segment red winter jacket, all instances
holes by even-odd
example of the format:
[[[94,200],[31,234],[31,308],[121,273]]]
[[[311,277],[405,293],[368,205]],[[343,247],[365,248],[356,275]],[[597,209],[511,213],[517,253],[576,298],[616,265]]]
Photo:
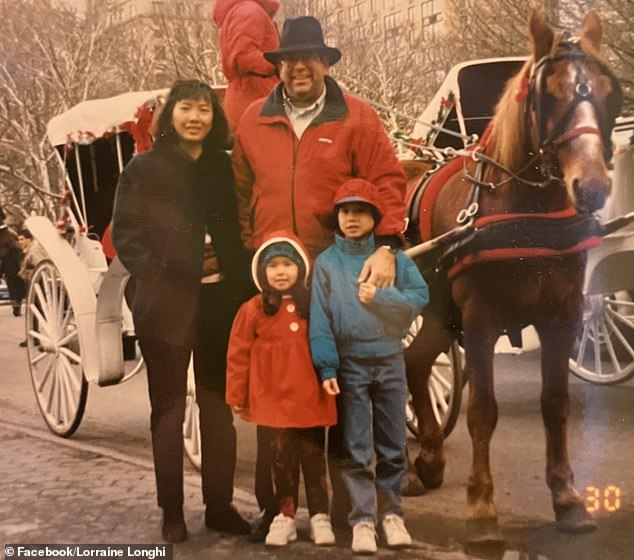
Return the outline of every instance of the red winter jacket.
[[[284,111],[282,93],[283,84],[279,84],[268,98],[251,105],[244,114],[237,131],[233,155],[233,161],[243,242],[247,248],[257,247],[269,231],[284,229],[291,231],[300,238],[313,258],[334,242],[333,232],[327,227],[336,191],[346,180],[358,176],[373,184],[382,202],[383,216],[375,232],[376,237],[400,236],[405,227],[405,180],[402,169],[378,115],[368,104],[356,97],[343,93],[332,78],[326,77],[326,102],[323,111],[313,121],[298,140]]]
[[[260,98],[267,96],[278,81],[275,67],[263,57],[263,52],[277,49],[279,45],[279,34],[272,18],[279,8],[279,2],[275,0],[217,0],[213,10],[213,20],[220,30],[220,45],[223,71],[229,83],[224,100],[224,108],[231,126],[235,131],[240,117],[248,105]]]
[[[284,428],[302,428],[333,425],[337,422],[335,398],[324,391],[312,363],[309,346],[307,320],[298,314],[294,300],[290,298],[284,298],[278,311],[272,316],[264,314],[262,294],[258,294],[242,305],[234,320],[227,355],[227,372],[226,401],[229,405],[247,407],[241,417],[259,425]],[[284,240],[290,243],[302,257],[306,267],[306,275],[309,275],[309,260],[299,240],[282,232],[272,232],[266,243],[259,248],[253,259],[252,272],[254,281],[260,289],[257,273],[259,259],[266,245]]]

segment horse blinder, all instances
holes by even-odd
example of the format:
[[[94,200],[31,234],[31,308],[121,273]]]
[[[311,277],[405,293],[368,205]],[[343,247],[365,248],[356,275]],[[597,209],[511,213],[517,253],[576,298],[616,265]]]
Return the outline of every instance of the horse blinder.
[[[528,98],[526,99],[525,112],[527,117],[531,109],[535,114],[539,147],[543,154],[551,151],[553,156],[556,148],[553,144],[560,134],[564,132],[575,108],[581,101],[588,101],[592,103],[599,117],[599,128],[604,148],[604,160],[608,163],[612,157],[612,147],[611,134],[615,120],[620,113],[623,101],[622,89],[618,80],[611,70],[602,62],[592,59],[581,50],[575,42],[566,41],[560,45],[566,49],[562,52],[546,55],[536,63],[530,80]],[[554,128],[552,133],[548,136],[547,129],[547,119],[548,109],[545,105],[548,99],[553,97],[546,91],[545,82],[548,75],[547,69],[548,63],[566,59],[574,61],[591,60],[598,65],[602,73],[609,78],[611,85],[611,91],[605,99],[605,108],[599,106],[590,84],[584,81],[579,81],[576,85],[573,100],[569,108]],[[545,162],[547,169],[550,163]]]

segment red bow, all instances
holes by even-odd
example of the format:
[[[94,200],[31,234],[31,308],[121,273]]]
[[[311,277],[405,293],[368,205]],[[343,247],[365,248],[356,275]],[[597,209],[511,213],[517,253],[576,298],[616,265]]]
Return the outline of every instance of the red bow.
[[[515,98],[517,102],[521,103],[525,101],[528,96],[529,92],[529,82],[528,78],[524,77],[521,82],[520,90],[517,93]]]

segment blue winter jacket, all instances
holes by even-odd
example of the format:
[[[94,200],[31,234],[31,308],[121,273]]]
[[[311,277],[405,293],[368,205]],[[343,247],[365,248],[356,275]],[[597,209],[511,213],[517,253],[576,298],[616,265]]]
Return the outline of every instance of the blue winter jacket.
[[[314,364],[322,380],[336,377],[341,357],[363,358],[388,356],[401,351],[401,340],[412,322],[429,300],[427,285],[413,261],[399,250],[396,256],[396,279],[394,287],[377,289],[374,299],[370,304],[361,304],[358,294],[359,286],[358,279],[365,260],[376,250],[373,234],[361,241],[349,240],[337,235],[335,243],[316,258],[313,272],[309,330],[311,351]]]

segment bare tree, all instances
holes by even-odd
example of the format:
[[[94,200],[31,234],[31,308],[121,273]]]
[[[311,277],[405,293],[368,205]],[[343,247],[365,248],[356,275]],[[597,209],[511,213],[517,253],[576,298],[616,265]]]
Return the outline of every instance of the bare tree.
[[[551,0],[540,1],[510,0],[447,0],[454,8],[449,12],[457,15],[450,21],[449,30],[452,41],[450,57],[454,63],[465,59],[527,54],[528,37],[527,22],[530,9],[534,7],[546,15],[552,24],[562,30],[575,32],[589,8],[594,7],[602,17],[604,33],[604,53],[624,88],[624,114],[634,111],[634,34],[631,23],[634,18],[634,3],[629,0]]]
[[[598,11],[602,14],[607,56],[623,88],[624,94],[624,103],[623,114],[634,114],[634,29],[632,23],[634,19],[634,4],[629,0],[600,0],[596,3]]]
[[[201,3],[188,0],[172,4],[163,3],[148,19],[151,23],[155,38],[155,44],[160,54],[158,67],[159,75],[163,81],[170,81],[176,78],[186,78],[197,77],[205,80],[214,85],[220,85],[226,82],[221,70],[220,54],[218,44],[217,31],[208,14],[202,14]]]
[[[198,77],[215,84],[222,83],[216,34],[209,17],[200,10],[200,3],[187,0],[152,13],[121,21],[112,21],[103,6],[96,6],[82,18],[72,11],[43,0],[0,0],[0,6],[3,16],[0,21],[0,195],[2,202],[16,204],[28,211],[33,211],[54,216],[56,198],[60,195],[63,186],[54,152],[46,137],[46,125],[52,117],[89,98],[112,96],[125,91],[168,87],[176,78]]]
[[[92,95],[102,78],[102,69],[109,64],[111,44],[99,40],[103,29],[103,21],[85,22],[80,26],[76,14],[66,9],[53,7],[46,1],[0,0],[0,5],[3,16],[0,20],[0,123],[0,177],[3,200],[19,205],[27,211],[34,210],[50,214],[54,213],[54,198],[59,195],[60,188],[53,151],[46,139],[46,124],[50,118]]]

